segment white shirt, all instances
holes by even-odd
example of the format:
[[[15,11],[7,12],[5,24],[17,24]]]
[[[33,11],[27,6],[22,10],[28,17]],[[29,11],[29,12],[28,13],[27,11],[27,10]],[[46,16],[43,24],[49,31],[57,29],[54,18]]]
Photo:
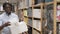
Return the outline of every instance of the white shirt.
[[[16,14],[12,13],[10,13],[12,14],[8,16],[5,12],[1,15],[0,16],[0,26],[5,23],[9,21],[10,20],[20,21],[18,19],[18,16]],[[5,27],[2,31],[1,34],[11,34],[9,27]]]

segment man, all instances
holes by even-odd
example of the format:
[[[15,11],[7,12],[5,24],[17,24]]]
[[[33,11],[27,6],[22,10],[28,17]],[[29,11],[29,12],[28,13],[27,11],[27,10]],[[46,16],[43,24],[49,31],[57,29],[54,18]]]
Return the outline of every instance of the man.
[[[10,28],[8,26],[12,25],[9,23],[12,23],[8,20],[14,20],[18,22],[19,20],[18,21],[18,16],[16,14],[12,13],[12,5],[9,3],[4,3],[3,5],[3,9],[6,11],[4,13],[0,15],[0,28],[1,34],[11,34]]]

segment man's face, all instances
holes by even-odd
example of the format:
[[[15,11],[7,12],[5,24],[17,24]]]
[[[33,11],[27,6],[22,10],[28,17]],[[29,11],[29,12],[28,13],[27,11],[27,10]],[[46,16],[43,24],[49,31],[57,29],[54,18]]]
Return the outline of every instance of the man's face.
[[[7,6],[6,4],[4,11],[5,9],[6,13],[11,13],[11,6],[7,4]]]

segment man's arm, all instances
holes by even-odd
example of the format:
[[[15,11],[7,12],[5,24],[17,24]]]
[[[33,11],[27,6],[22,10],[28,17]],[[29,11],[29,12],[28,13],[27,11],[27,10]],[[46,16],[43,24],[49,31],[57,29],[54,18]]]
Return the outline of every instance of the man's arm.
[[[0,32],[4,27],[4,25],[3,25],[1,26],[0,27]]]

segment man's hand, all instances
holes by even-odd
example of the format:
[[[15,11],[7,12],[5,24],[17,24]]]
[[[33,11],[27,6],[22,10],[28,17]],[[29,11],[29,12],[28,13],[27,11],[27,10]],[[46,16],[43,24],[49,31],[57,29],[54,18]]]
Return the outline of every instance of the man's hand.
[[[1,26],[0,27],[0,31],[5,27],[10,26],[10,23],[9,25],[10,22],[7,22]]]
[[[6,22],[3,26],[5,27],[10,26],[10,22]]]

